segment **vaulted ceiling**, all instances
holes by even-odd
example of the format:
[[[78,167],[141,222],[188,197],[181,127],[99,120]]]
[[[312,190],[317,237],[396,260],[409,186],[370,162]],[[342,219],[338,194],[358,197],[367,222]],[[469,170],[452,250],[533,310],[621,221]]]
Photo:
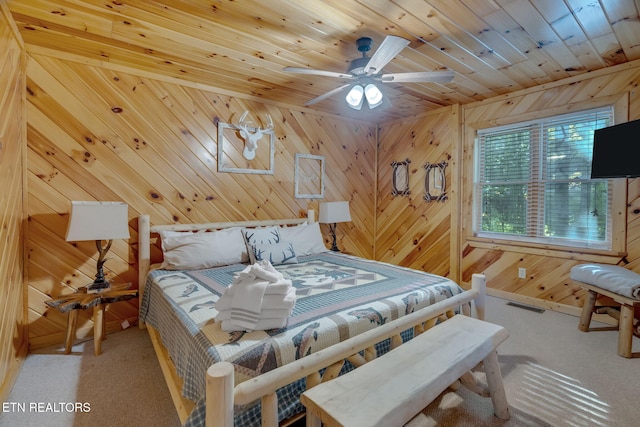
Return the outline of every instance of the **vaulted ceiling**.
[[[357,111],[347,108],[344,100],[345,90],[308,107],[327,113],[344,115],[368,121],[383,121],[416,115],[428,110],[457,103],[464,104],[581,74],[640,58],[640,0],[212,0],[9,0],[8,4],[29,52],[50,55],[173,79],[217,89],[221,92],[297,107],[345,83],[335,77],[285,73],[284,66],[305,67],[344,73],[351,60],[360,57],[355,41],[362,36],[373,38],[373,53],[387,35],[402,36],[411,42],[383,70],[388,73],[453,70],[456,75],[451,83],[384,83],[382,92],[391,102],[374,109]]]

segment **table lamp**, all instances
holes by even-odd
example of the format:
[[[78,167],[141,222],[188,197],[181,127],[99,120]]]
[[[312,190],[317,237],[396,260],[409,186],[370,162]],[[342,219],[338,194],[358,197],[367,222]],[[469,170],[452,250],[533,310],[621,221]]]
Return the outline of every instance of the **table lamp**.
[[[128,215],[128,205],[122,202],[76,201],[72,201],[70,218],[66,234],[65,241],[84,241],[95,240],[99,255],[97,263],[97,272],[94,282],[87,286],[87,292],[100,292],[110,288],[110,283],[105,279],[103,269],[106,255],[110,248],[113,239],[129,238]],[[105,247],[102,242],[106,241]]]
[[[321,202],[319,205],[319,223],[329,224],[329,228],[332,238],[332,244],[331,251],[339,251],[337,246],[335,230],[336,230],[336,224],[342,222],[349,222],[351,219],[348,201],[338,201],[336,202]]]

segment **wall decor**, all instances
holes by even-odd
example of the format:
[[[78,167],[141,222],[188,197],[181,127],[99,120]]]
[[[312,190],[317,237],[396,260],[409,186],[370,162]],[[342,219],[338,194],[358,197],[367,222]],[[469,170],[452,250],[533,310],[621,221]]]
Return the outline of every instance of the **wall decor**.
[[[325,174],[324,156],[296,153],[295,158],[295,198],[324,198]]]
[[[265,135],[273,134],[273,123],[271,117],[267,113],[267,122],[268,124],[266,128],[259,128],[251,127],[252,122],[246,120],[249,112],[245,110],[238,123],[233,125],[239,130],[240,135],[245,142],[242,156],[248,160],[253,160],[255,157],[255,152],[258,147],[258,141]]]
[[[446,193],[446,185],[445,170],[448,165],[447,161],[441,161],[443,162],[433,164],[428,162],[424,167],[426,169],[424,187],[425,185],[425,193],[424,198],[427,202],[436,201],[440,201],[444,202],[448,197]]]
[[[265,128],[252,126],[246,119],[248,112],[247,110],[236,124],[218,122],[218,172],[242,173],[251,174],[274,174],[275,139],[271,118],[267,114],[268,124]],[[267,143],[269,147],[259,148]]]
[[[400,195],[410,195],[409,176],[409,166],[410,160],[406,159],[405,161],[401,161],[399,162],[395,161],[391,163],[393,169],[392,180],[392,188],[391,192],[394,197]]]

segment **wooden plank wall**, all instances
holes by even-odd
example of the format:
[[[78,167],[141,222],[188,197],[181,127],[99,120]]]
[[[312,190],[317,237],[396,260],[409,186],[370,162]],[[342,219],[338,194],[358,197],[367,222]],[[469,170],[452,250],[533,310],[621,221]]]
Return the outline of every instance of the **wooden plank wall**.
[[[570,268],[577,264],[587,262],[617,263],[640,273],[640,186],[639,179],[628,180],[627,207],[622,203],[616,208],[627,215],[627,258],[568,252],[548,251],[543,248],[519,250],[492,243],[479,244],[468,239],[471,228],[471,214],[472,180],[468,178],[463,181],[463,213],[462,274],[463,280],[468,281],[472,273],[480,270],[485,272],[489,288],[496,294],[529,303],[575,314],[582,305],[584,292],[569,281]],[[589,108],[605,104],[629,105],[629,120],[640,119],[640,93],[637,88],[640,83],[640,61],[630,63],[599,71],[580,78],[573,78],[481,102],[464,106],[464,146],[465,154],[463,170],[466,177],[472,177],[472,157],[475,129],[490,126],[504,124],[508,121],[520,121]],[[527,277],[523,280],[518,278],[518,267],[527,268]]]
[[[28,146],[29,282],[30,344],[35,348],[63,341],[66,316],[46,307],[44,300],[89,283],[95,275],[96,248],[93,242],[64,242],[70,200],[114,200],[127,202],[129,209],[131,239],[115,241],[105,264],[106,274],[113,282],[136,282],[137,214],[150,214],[152,223],[201,222],[300,217],[308,208],[318,209],[318,199],[299,199],[294,197],[294,155],[300,153],[324,156],[326,170],[325,201],[349,200],[353,222],[338,226],[340,246],[355,254],[371,258],[373,250],[375,183],[376,128],[369,123],[311,114],[216,93],[212,88],[193,87],[38,54],[30,54],[27,68]],[[217,123],[236,120],[248,109],[254,121],[264,121],[269,113],[275,125],[275,171],[274,175],[225,173],[217,172]],[[118,330],[123,319],[134,322],[137,316],[137,300],[112,305],[106,315],[108,331]],[[81,313],[78,325],[78,336],[89,335],[92,324],[88,313]]]
[[[377,224],[375,247],[377,259],[448,276],[464,285],[470,283],[472,273],[483,272],[488,276],[489,293],[525,303],[578,315],[585,293],[570,282],[569,274],[571,266],[586,262],[618,263],[640,273],[640,179],[628,180],[627,206],[617,206],[627,217],[626,258],[578,253],[574,251],[558,252],[527,248],[520,250],[489,242],[482,244],[470,240],[474,137],[475,129],[584,109],[606,104],[628,105],[630,120],[640,118],[640,62],[636,61],[578,78],[574,78],[463,106],[459,108],[445,108],[416,118],[382,124],[379,129]],[[424,172],[422,168],[426,162],[436,163],[442,160],[449,161],[446,177],[451,197],[444,203],[427,203],[422,200]],[[402,161],[411,159],[411,195],[392,197],[391,193],[392,161]],[[521,266],[527,269],[527,279],[518,279],[518,270]]]
[[[324,200],[350,200],[353,222],[338,226],[340,246],[350,253],[445,275],[466,284],[473,272],[486,272],[492,292],[537,305],[568,311],[581,305],[583,293],[568,282],[569,268],[586,259],[575,253],[516,252],[501,246],[472,244],[463,234],[469,229],[470,169],[473,138],[469,130],[480,123],[499,123],[504,117],[538,117],[551,112],[592,105],[594,99],[628,97],[630,118],[640,118],[640,104],[636,90],[640,75],[638,62],[497,98],[485,102],[446,108],[417,117],[379,125],[327,116],[217,93],[215,89],[135,74],[126,70],[90,65],[39,53],[31,53],[27,64],[28,156],[29,274],[28,278],[30,341],[32,348],[63,342],[65,316],[45,308],[44,300],[90,282],[95,274],[95,246],[90,242],[64,242],[70,200],[122,200],[130,205],[131,240],[115,242],[105,267],[110,280],[136,283],[136,215],[148,212],[153,223],[218,221],[300,216],[308,207],[317,209],[318,199],[296,199],[293,194],[293,169],[295,152],[325,156],[327,177]],[[230,122],[246,111],[263,120],[267,113],[274,119],[276,139],[275,175],[221,173],[217,171],[217,121]],[[630,267],[640,272],[640,227],[636,211],[640,204],[640,184],[631,179],[628,186],[628,221],[627,250]],[[424,164],[448,160],[446,179],[450,192],[446,203],[423,201]],[[411,159],[411,196],[391,196],[391,162]],[[107,314],[107,329],[117,331],[122,320],[136,321],[136,301],[113,305]],[[79,337],[90,333],[92,325],[87,312],[79,320]],[[518,267],[527,267],[528,278],[517,279]]]
[[[25,56],[22,42],[6,4],[3,1],[0,5],[0,45],[2,49],[0,56],[0,120],[0,189],[0,263],[0,360],[0,401],[6,400],[27,351],[27,327],[24,288],[24,174],[26,137],[24,108]]]
[[[457,107],[447,107],[419,117],[387,123],[381,126],[378,159],[378,189],[376,241],[376,259],[387,262],[430,272],[458,280],[457,257],[457,218],[454,214],[458,202],[457,193],[458,144],[459,134]],[[425,201],[425,165],[443,162],[448,164],[446,169],[447,199],[443,201]],[[410,159],[410,195],[392,195],[393,162],[400,162]]]

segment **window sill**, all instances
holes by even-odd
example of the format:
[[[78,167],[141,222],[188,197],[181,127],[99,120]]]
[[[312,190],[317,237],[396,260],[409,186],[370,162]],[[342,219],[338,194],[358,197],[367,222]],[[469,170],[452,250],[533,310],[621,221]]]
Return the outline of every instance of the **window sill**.
[[[618,252],[610,250],[593,249],[539,244],[532,243],[474,237],[467,237],[466,241],[468,245],[474,248],[478,248],[530,254],[583,261],[610,264],[616,264],[627,256],[627,252]]]

